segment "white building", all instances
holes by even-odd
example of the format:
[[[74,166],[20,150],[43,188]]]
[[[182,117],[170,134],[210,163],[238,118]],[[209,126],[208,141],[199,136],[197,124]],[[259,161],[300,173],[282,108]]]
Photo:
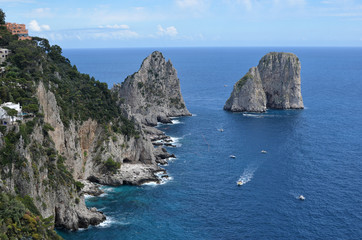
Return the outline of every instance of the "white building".
[[[17,104],[10,102],[8,102],[1,105],[0,106],[0,123],[3,124],[7,124],[12,123],[18,120],[23,120],[22,109],[19,102]],[[13,109],[17,111],[17,116],[9,116],[4,108],[6,108]]]
[[[4,48],[0,48],[0,64],[1,64],[6,60],[9,53],[9,50]]]

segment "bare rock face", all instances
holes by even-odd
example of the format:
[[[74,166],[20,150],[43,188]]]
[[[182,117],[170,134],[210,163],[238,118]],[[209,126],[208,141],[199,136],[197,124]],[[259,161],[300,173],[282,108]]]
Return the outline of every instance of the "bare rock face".
[[[224,109],[235,112],[240,112],[244,111],[251,112],[264,112],[266,109],[266,98],[265,94],[263,90],[262,84],[259,73],[256,67],[251,68],[247,74],[236,83],[230,97],[225,104]]]
[[[230,97],[225,104],[224,109],[234,112],[240,112],[244,111],[251,112],[265,112],[267,108],[280,109],[303,109],[304,107],[301,92],[301,82],[300,73],[301,67],[300,62],[297,56],[291,53],[271,52],[264,56],[260,61],[257,67],[251,68],[247,74],[235,84]]]
[[[263,57],[260,61],[257,67],[259,71],[263,86],[267,99],[267,108],[282,109],[303,109],[304,107],[301,92],[301,76],[300,78],[301,65],[297,56],[291,53],[271,52]]]
[[[127,77],[125,81],[120,85],[114,85],[113,90],[119,95],[121,108],[123,108],[128,115],[133,117],[141,123],[151,126],[157,125],[157,122],[167,123],[171,123],[170,117],[185,116],[191,115],[187,109],[181,93],[179,80],[177,76],[177,72],[170,60],[166,61],[161,52],[155,51],[144,60],[138,72],[135,73]]]

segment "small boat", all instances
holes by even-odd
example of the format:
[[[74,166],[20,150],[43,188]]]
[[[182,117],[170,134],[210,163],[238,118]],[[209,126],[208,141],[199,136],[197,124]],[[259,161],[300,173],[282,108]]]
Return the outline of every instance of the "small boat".
[[[261,153],[266,154],[268,152],[265,150],[261,150]]]
[[[306,198],[302,195],[301,195],[297,198],[300,200],[304,201],[305,199]]]
[[[244,184],[243,181],[238,181],[237,184],[238,186],[242,186]]]
[[[218,131],[223,132],[225,130],[221,128],[222,129],[218,129]]]
[[[235,155],[231,155],[228,157],[235,159],[237,157]]]

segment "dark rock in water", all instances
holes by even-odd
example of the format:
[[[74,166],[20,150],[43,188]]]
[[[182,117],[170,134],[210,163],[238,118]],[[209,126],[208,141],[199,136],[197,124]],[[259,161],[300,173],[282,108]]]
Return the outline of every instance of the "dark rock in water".
[[[260,61],[257,67],[251,68],[248,73],[235,84],[230,97],[225,104],[224,109],[235,112],[240,112],[244,111],[251,112],[264,112],[267,108],[280,109],[303,109],[304,107],[301,92],[301,82],[300,73],[301,67],[300,62],[297,56],[291,53],[271,52],[264,56]]]
[[[153,126],[157,125],[157,121],[164,123],[172,123],[170,117],[185,116],[191,116],[190,112],[186,109],[185,103],[181,94],[180,85],[176,70],[173,66],[170,60],[166,61],[161,52],[155,51],[144,60],[138,72],[128,76],[122,84],[115,85],[112,90],[118,94],[120,101],[120,107],[130,116],[134,117],[140,122],[149,126]]]
[[[169,143],[164,143],[165,146],[172,147],[176,147],[176,145]]]
[[[164,144],[161,142],[153,142],[151,143],[155,146],[161,146]]]

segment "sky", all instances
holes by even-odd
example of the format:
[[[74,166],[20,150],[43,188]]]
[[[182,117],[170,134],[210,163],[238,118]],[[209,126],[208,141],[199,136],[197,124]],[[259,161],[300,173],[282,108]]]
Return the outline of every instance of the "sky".
[[[335,46],[362,47],[362,0],[97,0],[47,0],[0,0],[0,6],[6,14],[6,22],[26,23],[30,36],[44,37],[50,40],[51,44],[57,44],[64,48],[106,48],[129,47],[216,47],[283,46]]]

